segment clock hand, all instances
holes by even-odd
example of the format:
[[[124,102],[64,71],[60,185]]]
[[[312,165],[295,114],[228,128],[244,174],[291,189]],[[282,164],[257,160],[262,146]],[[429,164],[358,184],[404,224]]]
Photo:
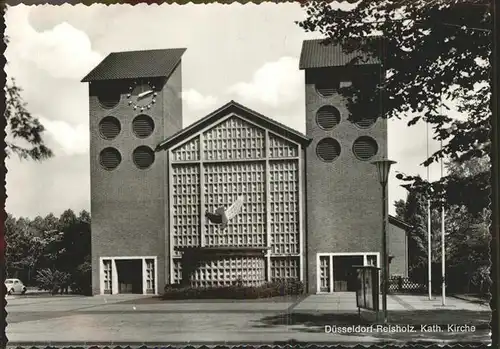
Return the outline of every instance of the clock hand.
[[[138,95],[138,98],[142,98],[154,92],[152,91],[154,90],[150,90],[143,92]]]

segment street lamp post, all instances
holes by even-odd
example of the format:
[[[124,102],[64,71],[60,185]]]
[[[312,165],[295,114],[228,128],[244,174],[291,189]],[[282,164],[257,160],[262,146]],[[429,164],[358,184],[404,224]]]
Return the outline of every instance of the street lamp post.
[[[371,162],[376,166],[378,174],[378,178],[382,188],[382,215],[383,219],[382,230],[382,284],[382,303],[383,319],[384,323],[387,323],[387,300],[389,277],[389,265],[387,237],[387,223],[388,219],[387,208],[387,200],[386,189],[391,166],[397,162],[386,159]]]

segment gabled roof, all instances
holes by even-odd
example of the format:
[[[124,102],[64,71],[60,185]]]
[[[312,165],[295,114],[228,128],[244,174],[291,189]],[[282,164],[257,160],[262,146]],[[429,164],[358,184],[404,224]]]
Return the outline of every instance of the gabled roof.
[[[411,225],[391,215],[389,215],[388,220],[389,218],[389,223],[394,225],[406,231],[407,231],[413,228]]]
[[[341,45],[335,45],[326,41],[326,39],[303,40],[303,42],[300,59],[299,68],[302,69],[317,68],[336,67],[348,65],[355,57],[360,57],[362,58],[353,64],[358,65],[364,65],[379,64],[380,62],[379,57],[372,57],[361,51],[357,50],[349,53],[345,52]]]
[[[99,80],[106,80],[125,79],[142,77],[146,78],[161,77],[169,77],[179,62],[186,49],[184,48],[175,48],[173,49],[162,49],[134,51],[114,52],[110,54],[86,76],[82,80],[82,82],[87,82]]]
[[[299,132],[244,106],[234,101],[231,101],[203,118],[178,132],[166,139],[157,146],[156,151],[167,149],[180,142],[195,133],[214,123],[218,120],[229,114],[233,113],[244,118],[246,118],[265,128],[269,129],[280,136],[291,139],[303,145],[307,145],[311,142],[310,138]]]

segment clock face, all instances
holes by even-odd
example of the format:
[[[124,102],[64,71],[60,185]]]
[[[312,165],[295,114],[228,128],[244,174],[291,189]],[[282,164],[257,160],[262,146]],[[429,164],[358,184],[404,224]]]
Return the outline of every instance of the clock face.
[[[152,84],[150,80],[136,80],[129,88],[129,92],[127,96],[129,100],[128,104],[135,110],[143,111],[151,108],[156,101],[157,92],[156,91],[156,86]]]

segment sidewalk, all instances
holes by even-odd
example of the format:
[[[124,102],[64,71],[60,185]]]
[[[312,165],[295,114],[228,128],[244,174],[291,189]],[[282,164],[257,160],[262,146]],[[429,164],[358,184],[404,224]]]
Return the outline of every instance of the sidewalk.
[[[446,304],[444,307],[440,298],[435,298],[431,301],[425,295],[389,295],[387,299],[387,309],[390,311],[406,311],[429,310],[453,310],[482,311],[486,312],[491,311],[488,303],[484,304],[474,303],[466,300],[450,297],[446,299]],[[296,312],[345,313],[357,312],[355,293],[351,292],[339,292],[334,294],[316,295],[310,295],[292,309]],[[382,305],[382,297],[380,297],[379,304]]]

